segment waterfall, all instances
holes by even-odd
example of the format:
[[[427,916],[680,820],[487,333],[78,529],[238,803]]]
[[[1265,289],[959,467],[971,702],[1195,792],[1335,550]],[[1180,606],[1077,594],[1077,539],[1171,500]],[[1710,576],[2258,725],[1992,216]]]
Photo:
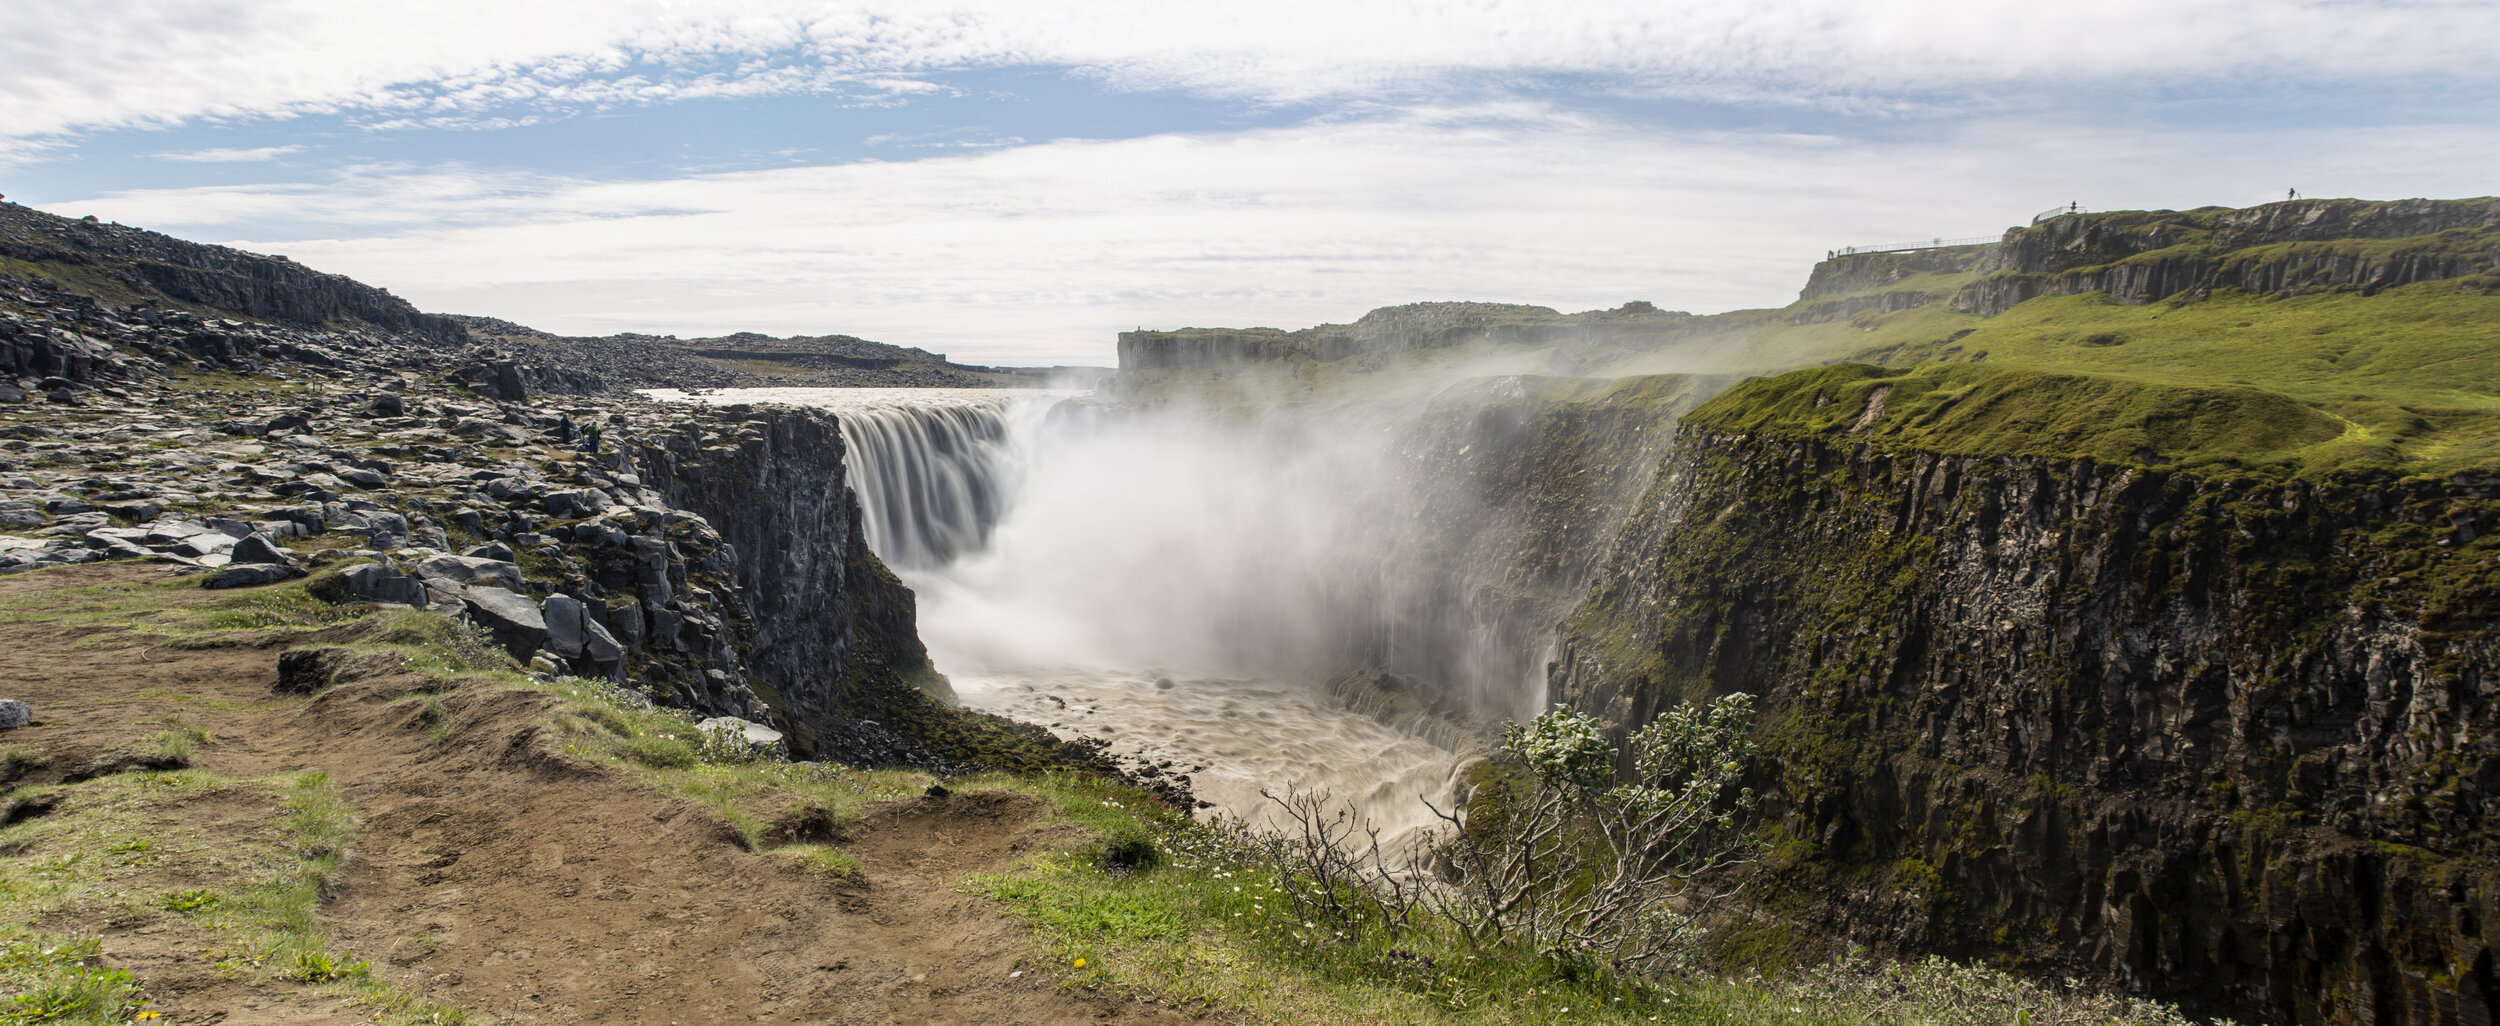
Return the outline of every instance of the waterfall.
[[[899,570],[932,571],[985,546],[1003,511],[1013,467],[1009,460],[1009,398],[983,396],[960,402],[863,406],[840,415],[839,427],[849,454],[852,486],[862,505],[868,545],[889,565]]]

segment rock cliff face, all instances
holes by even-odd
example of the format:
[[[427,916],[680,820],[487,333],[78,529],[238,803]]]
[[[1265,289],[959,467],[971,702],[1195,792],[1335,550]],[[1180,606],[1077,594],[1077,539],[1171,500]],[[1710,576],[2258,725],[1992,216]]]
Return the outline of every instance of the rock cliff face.
[[[1874,448],[1841,435],[1806,438],[1715,431],[1705,412],[1679,438],[1584,605],[1566,622],[1550,681],[1555,698],[1633,725],[1681,698],[1741,690],[1765,695],[1763,780],[1777,834],[1775,908],[1808,932],[2106,978],[2205,1013],[2276,1022],[2490,1022],[2500,1014],[2491,947],[2500,937],[2500,735],[2500,565],[2500,480],[2292,482],[2188,476],[2077,459],[1968,458]]]
[[[2065,216],[2012,232],[1975,268],[1988,276],[1963,288],[1952,301],[1955,310],[1992,316],[2033,297],[2103,291],[2119,301],[2138,304],[2230,287],[2253,294],[2288,294],[2348,287],[2369,293],[2414,282],[2462,277],[2500,268],[2500,199],[2412,200],[2380,203],[2348,200],[2292,201],[2236,210],[2159,211]]]
[[[644,438],[635,457],[647,481],[673,505],[696,511],[716,526],[731,551],[723,565],[742,614],[741,661],[763,700],[803,732],[841,747],[870,749],[843,753],[860,762],[895,761],[902,746],[855,722],[864,708],[881,709],[896,698],[873,691],[914,688],[913,679],[933,672],[916,635],[913,596],[866,549],[859,508],[846,483],[844,445],[832,415],[790,407],[687,407],[683,426]]]

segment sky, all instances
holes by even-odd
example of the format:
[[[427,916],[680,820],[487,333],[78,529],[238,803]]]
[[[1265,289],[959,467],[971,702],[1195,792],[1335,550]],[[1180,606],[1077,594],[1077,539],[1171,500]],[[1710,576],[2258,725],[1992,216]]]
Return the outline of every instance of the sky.
[[[993,365],[1108,364],[1122,329],[1341,323],[1379,306],[1434,300],[1522,301],[1572,312],[1642,300],[1695,313],[1786,304],[1828,249],[1998,233],[2051,206],[2120,209],[2255,205],[2285,196],[2452,197],[2500,194],[2500,2],[2327,0],[1950,2],[1365,0],[1046,3],[1032,0],[370,2],[323,0],[0,0],[0,192],[15,202],[273,254],[389,288],[429,311],[493,315],[565,334],[852,334]]]

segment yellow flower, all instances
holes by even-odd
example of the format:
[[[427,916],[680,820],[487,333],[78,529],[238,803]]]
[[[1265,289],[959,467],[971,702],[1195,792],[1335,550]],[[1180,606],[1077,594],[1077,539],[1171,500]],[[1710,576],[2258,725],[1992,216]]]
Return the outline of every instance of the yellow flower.
[[[1086,965],[1086,960],[1080,957],[1075,959],[1072,967],[1080,969]]]

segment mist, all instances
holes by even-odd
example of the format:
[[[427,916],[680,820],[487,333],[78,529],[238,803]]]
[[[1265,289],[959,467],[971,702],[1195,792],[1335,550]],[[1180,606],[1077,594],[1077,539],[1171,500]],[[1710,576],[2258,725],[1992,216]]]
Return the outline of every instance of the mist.
[[[1611,382],[1523,375],[1509,352],[1498,361],[1449,361],[1424,374],[1365,375],[1316,387],[1297,371],[1225,375],[1223,389],[1172,388],[1159,397],[984,389],[730,389],[701,397],[716,402],[788,402],[832,409],[840,419],[871,548],[917,593],[919,635],[963,704],[1107,741],[1114,756],[1192,773],[1195,792],[1229,814],[1261,818],[1260,789],[1323,789],[1354,801],[1393,831],[1419,826],[1496,723],[1541,712],[1553,628],[1577,597],[1611,516],[1645,484],[1656,409],[1620,400]]]

